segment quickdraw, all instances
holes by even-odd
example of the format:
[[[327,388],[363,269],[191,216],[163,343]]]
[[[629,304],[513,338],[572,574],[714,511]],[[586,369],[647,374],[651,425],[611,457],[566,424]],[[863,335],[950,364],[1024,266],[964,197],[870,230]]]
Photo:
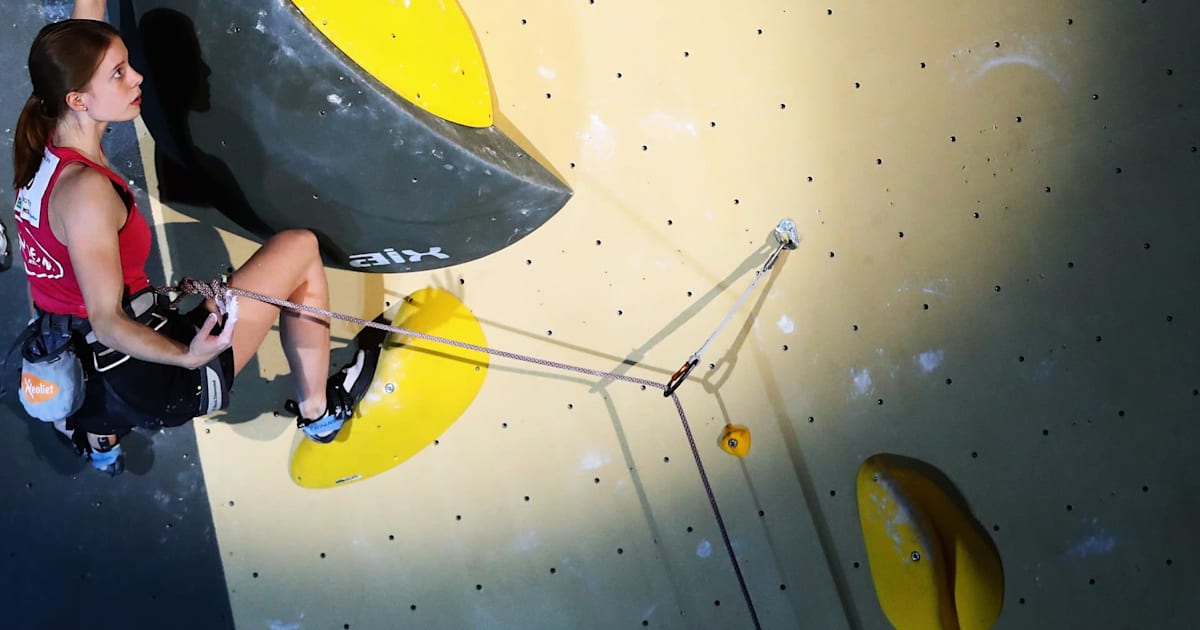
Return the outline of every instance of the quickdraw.
[[[741,307],[747,298],[764,275],[772,270],[779,256],[784,249],[793,250],[798,246],[799,241],[796,224],[793,220],[784,218],[773,231],[777,246],[762,267],[756,273],[753,281],[702,346],[692,354],[670,378],[664,390],[664,397],[670,397],[687,378],[698,364],[704,354],[724,327],[728,324],[732,317]]]

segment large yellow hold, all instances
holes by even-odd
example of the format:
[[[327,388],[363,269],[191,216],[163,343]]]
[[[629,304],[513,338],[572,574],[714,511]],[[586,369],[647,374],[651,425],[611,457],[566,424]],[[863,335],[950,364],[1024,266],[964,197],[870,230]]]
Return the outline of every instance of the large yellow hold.
[[[469,127],[490,127],[493,122],[491,90],[482,55],[471,26],[456,0],[292,0],[294,4],[326,38],[365,71],[399,95],[434,115]]]
[[[999,554],[987,533],[960,501],[952,498],[948,479],[937,470],[919,461],[894,455],[880,454],[867,459],[860,468],[857,479],[859,514],[872,578],[882,610],[897,630],[985,630],[992,627],[999,616],[1003,602],[1003,572]]]

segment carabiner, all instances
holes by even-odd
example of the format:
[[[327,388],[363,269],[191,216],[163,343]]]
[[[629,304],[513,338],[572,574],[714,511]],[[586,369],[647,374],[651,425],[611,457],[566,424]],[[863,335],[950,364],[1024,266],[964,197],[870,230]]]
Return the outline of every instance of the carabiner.
[[[686,379],[699,362],[699,356],[693,354],[671,377],[668,382],[664,391],[664,397],[670,397]]]

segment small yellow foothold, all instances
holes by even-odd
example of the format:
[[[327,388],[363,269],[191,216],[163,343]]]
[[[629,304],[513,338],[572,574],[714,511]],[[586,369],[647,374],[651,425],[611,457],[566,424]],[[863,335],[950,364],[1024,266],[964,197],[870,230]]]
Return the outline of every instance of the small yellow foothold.
[[[730,454],[739,457],[745,457],[749,452],[751,445],[751,438],[750,431],[747,427],[740,425],[726,425],[722,433],[719,444],[721,449]]]

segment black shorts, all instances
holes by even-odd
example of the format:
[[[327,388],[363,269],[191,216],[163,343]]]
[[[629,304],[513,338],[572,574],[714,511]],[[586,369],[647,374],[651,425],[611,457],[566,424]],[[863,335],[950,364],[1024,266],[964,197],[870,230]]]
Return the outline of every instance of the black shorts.
[[[144,361],[131,357],[119,365],[104,372],[91,371],[84,405],[73,418],[75,426],[96,434],[123,433],[134,427],[154,428],[179,426],[195,417],[209,414],[227,406],[234,372],[233,351],[230,347],[204,366],[196,370]],[[190,342],[209,313],[201,305],[185,315],[171,310],[167,321],[159,332],[185,344]]]

